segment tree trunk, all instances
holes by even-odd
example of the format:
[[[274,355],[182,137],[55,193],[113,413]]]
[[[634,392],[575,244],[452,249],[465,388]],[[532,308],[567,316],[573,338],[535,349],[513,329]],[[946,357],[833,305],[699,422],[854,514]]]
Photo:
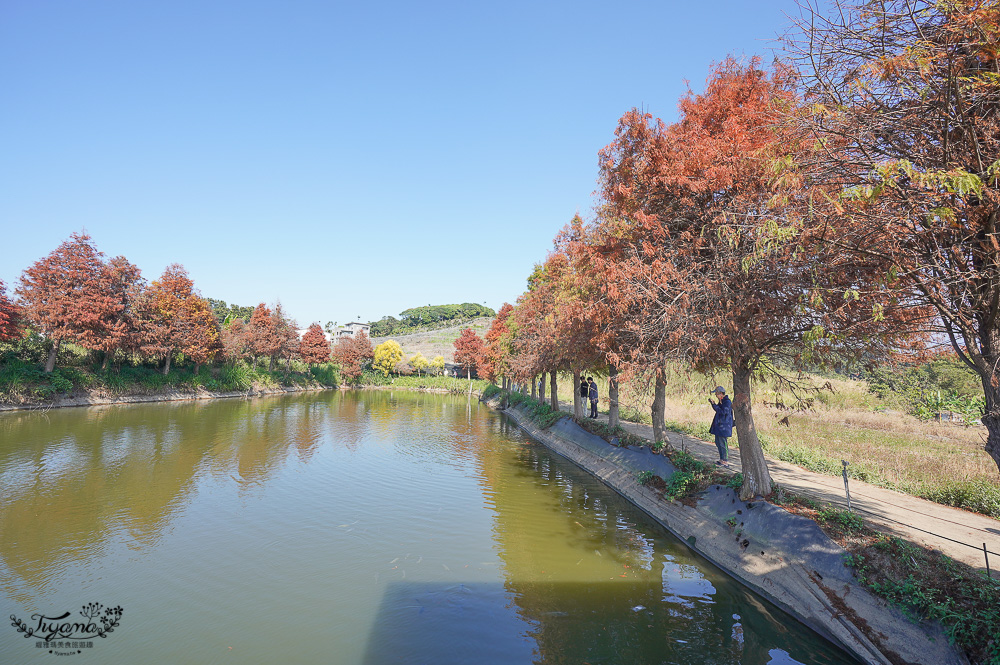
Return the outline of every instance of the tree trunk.
[[[110,352],[106,351],[103,354],[103,358],[101,368],[102,371],[106,370],[108,365],[110,356]]]
[[[546,373],[543,371],[540,378],[539,385],[539,393],[538,398],[541,403],[544,404],[546,399],[546,388],[545,383],[546,377]]]
[[[196,376],[199,375],[200,368],[201,364],[196,362],[195,365],[195,369],[194,373]]]
[[[665,378],[659,369],[656,374],[654,389],[654,397],[651,409],[651,414],[654,442],[656,444],[667,441],[665,422]]]
[[[57,339],[53,344],[53,345],[49,352],[45,367],[45,373],[50,373],[54,370],[56,363],[58,352],[61,345],[61,339]]]
[[[581,372],[577,369],[573,369],[573,414],[576,419],[582,419],[582,403],[580,393],[580,382]]]
[[[501,409],[506,409],[508,405],[509,387],[509,381],[507,377],[502,377],[502,388],[503,392],[502,394]]]
[[[172,349],[169,349],[165,355],[165,359],[164,366],[162,372],[164,376],[168,375],[170,368],[172,356]]]
[[[554,370],[550,370],[550,404],[551,408],[554,412],[558,412],[559,408],[557,390],[557,372]]]
[[[537,376],[533,375],[531,378],[531,396],[532,400],[537,399]]]
[[[734,360],[732,364],[733,386],[733,413],[742,466],[743,482],[739,495],[741,500],[749,500],[759,496],[767,496],[771,494],[772,484],[763,451],[759,441],[753,418],[751,404],[751,371],[746,360],[740,361]]]
[[[274,371],[274,367],[276,359],[276,357],[273,353],[270,357],[268,368],[268,372],[270,372]]]
[[[985,405],[984,414],[981,421],[987,429],[987,435],[985,445],[985,450],[994,460],[1000,469],[1000,386],[992,386],[992,380],[983,378],[983,374],[991,377],[995,376],[991,370],[987,373],[980,372],[984,389]]]
[[[613,428],[618,427],[620,423],[619,412],[619,397],[618,374],[617,367],[611,366],[609,372],[609,382],[608,395],[609,399],[608,420],[609,427]]]

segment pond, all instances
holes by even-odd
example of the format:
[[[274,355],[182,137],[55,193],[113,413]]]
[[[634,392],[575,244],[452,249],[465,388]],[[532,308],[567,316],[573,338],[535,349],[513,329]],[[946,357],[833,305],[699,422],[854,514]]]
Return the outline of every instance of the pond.
[[[276,397],[0,413],[0,608],[13,625],[0,629],[0,661],[16,663],[48,662],[64,654],[73,663],[335,663],[340,664],[445,663],[655,663],[829,664],[855,662],[788,616],[736,584],[599,481],[526,437],[507,417],[465,397],[386,391],[330,391]]]

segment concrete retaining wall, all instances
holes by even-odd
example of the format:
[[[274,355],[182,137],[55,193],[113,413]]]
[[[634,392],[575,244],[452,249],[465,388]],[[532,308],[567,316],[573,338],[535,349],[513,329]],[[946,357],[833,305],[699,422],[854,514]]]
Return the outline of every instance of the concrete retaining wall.
[[[743,502],[732,489],[715,485],[688,505],[663,499],[653,490],[638,483],[637,472],[650,469],[661,475],[665,458],[650,453],[630,455],[588,432],[566,418],[547,430],[541,430],[522,412],[512,407],[504,412],[538,442],[587,470],[652,517],[682,541],[738,581],[792,615],[825,638],[865,662],[889,665],[967,665],[968,661],[948,640],[938,623],[912,622],[899,609],[876,597],[858,583],[844,561],[846,551],[824,534],[815,522],[763,501]],[[497,409],[498,399],[487,403]]]

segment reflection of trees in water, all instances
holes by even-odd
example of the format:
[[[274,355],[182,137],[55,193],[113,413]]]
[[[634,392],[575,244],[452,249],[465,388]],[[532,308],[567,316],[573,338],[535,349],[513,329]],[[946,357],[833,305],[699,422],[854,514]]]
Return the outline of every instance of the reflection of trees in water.
[[[287,458],[292,447],[307,461],[320,443],[328,411],[317,394],[267,400],[231,400],[64,410],[47,414],[23,413],[0,417],[0,431],[8,445],[0,454],[0,534],[0,558],[4,563],[2,585],[16,598],[22,584],[41,592],[64,567],[104,552],[112,538],[127,538],[127,546],[145,548],[156,544],[167,523],[187,502],[199,479],[209,474],[224,477],[232,476],[258,486],[268,480]]]
[[[641,517],[637,509],[575,467],[556,458],[535,444],[482,451],[481,461],[497,512],[495,535],[506,573],[505,585],[522,617],[534,627],[530,633],[537,643],[539,662],[575,664],[583,662],[674,663],[770,663],[770,650],[780,647],[801,662],[820,663],[842,662],[840,654],[818,654],[816,638],[788,617],[777,619],[765,605],[706,564],[695,559],[684,546],[656,534],[657,526]]]
[[[479,400],[471,400],[464,396],[458,397],[409,391],[369,390],[343,392],[345,407],[343,413],[361,412],[364,416],[358,420],[364,424],[364,429],[353,428],[348,423],[338,423],[337,437],[350,447],[350,441],[367,437],[374,441],[389,444],[399,453],[425,459],[429,462],[441,462],[471,460],[484,437],[490,435]]]

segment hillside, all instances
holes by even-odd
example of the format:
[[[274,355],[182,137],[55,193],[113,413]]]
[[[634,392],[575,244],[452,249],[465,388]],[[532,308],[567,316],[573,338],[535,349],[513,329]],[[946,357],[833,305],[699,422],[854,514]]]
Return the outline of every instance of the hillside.
[[[459,337],[461,330],[470,326],[480,337],[484,337],[487,330],[493,319],[489,317],[481,317],[463,323],[448,327],[414,333],[406,335],[395,335],[380,337],[373,337],[371,342],[374,346],[390,339],[397,341],[401,346],[407,359],[418,351],[429,360],[438,355],[444,356],[446,362],[452,362],[454,351],[453,343]]]

